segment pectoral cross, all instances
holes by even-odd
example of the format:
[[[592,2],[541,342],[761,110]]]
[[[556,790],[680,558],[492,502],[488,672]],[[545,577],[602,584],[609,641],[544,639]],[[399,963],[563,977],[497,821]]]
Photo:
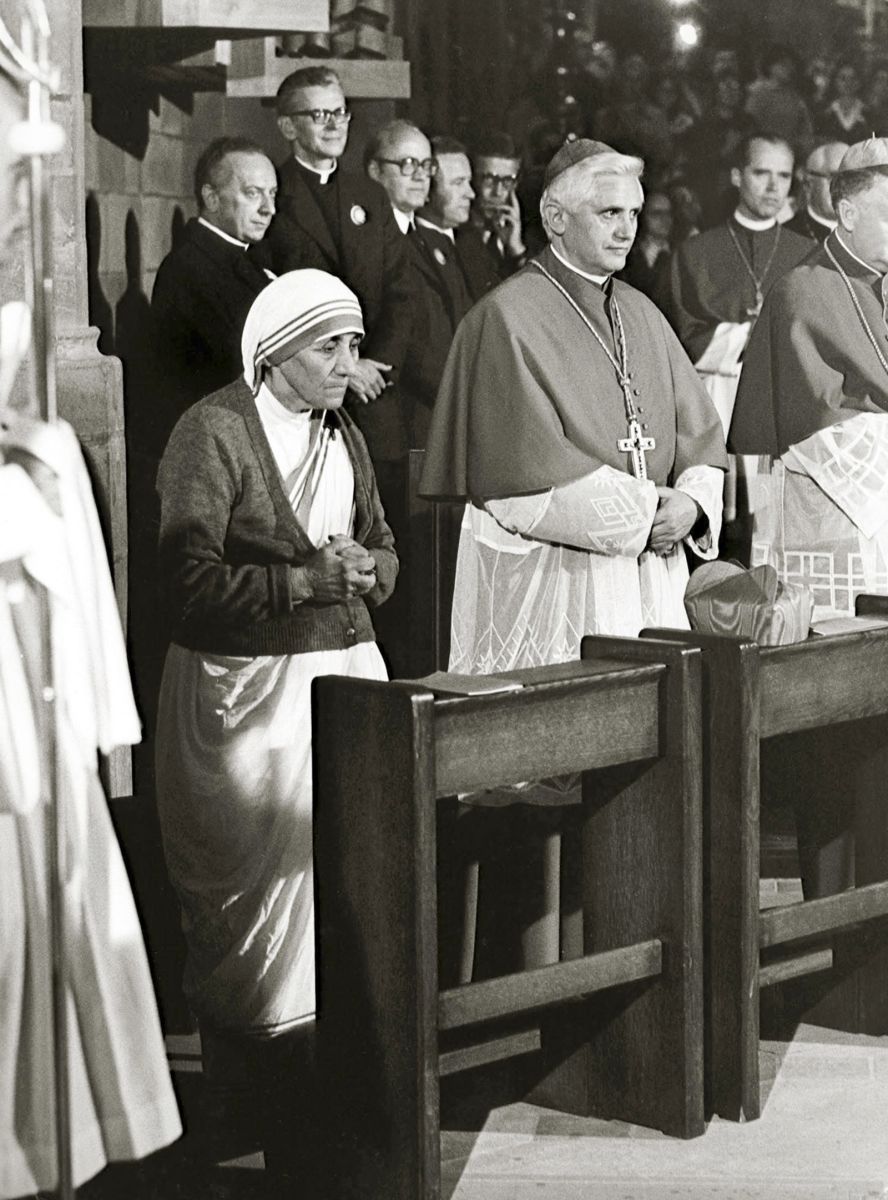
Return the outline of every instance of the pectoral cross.
[[[656,443],[654,437],[646,437],[642,435],[642,430],[637,418],[633,416],[628,420],[628,436],[617,441],[619,451],[630,455],[633,476],[639,479],[648,479],[645,452],[655,450]]]
[[[623,393],[628,437],[616,439],[619,452],[630,454],[632,473],[637,479],[648,479],[645,453],[656,448],[655,438],[643,436],[642,427],[638,420],[631,384],[626,338],[616,294],[611,295],[610,302],[616,329],[616,348],[619,359],[612,352],[589,318],[560,282],[552,276],[540,262],[533,259],[529,265],[540,271],[556,288],[576,312],[604,353],[614,370]]]
[[[755,304],[746,309],[746,315],[754,321],[760,315],[763,303],[763,295],[760,287],[756,287],[755,298]]]

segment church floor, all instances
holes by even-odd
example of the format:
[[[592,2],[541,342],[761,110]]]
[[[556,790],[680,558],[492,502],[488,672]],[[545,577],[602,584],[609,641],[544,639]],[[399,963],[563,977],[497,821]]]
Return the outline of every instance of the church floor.
[[[743,1125],[714,1119],[703,1136],[686,1142],[635,1126],[567,1116],[522,1102],[494,1109],[478,1122],[450,1118],[442,1139],[442,1200],[875,1200],[888,1197],[888,1039],[838,1033],[803,1024],[789,1042],[764,1042],[761,1053],[766,1101],[761,1119]],[[201,1098],[200,1074],[195,1069],[196,1039],[170,1038],[171,1059],[188,1131],[178,1143],[143,1163],[110,1168],[77,1192],[82,1200],[315,1200],[309,1189],[272,1184],[262,1167],[261,1155],[244,1153],[233,1135],[220,1136],[214,1163],[196,1149],[194,1130]]]
[[[888,1200],[888,1037],[870,1038],[802,1025],[788,1038],[763,1042],[761,1051],[764,1109],[760,1120],[743,1125],[714,1119],[702,1137],[684,1142],[640,1127],[569,1116],[524,1103],[490,1108],[474,1099],[446,1105],[446,1126],[442,1138],[442,1200],[878,1200]],[[271,1182],[260,1155],[237,1132],[207,1119],[197,1035],[184,1033],[167,1037],[167,1047],[187,1132],[181,1140],[143,1163],[111,1167],[78,1191],[78,1200],[317,1200],[312,1186]],[[778,819],[763,839],[762,907],[801,899],[792,831]]]
[[[870,1200],[888,1196],[888,1038],[868,1038],[801,1026],[790,1043],[763,1042],[762,1063],[767,1099],[761,1119],[743,1125],[715,1119],[701,1138],[683,1142],[636,1126],[569,1117],[521,1103],[491,1112],[480,1134],[448,1131],[443,1138],[445,1200],[745,1200]]]

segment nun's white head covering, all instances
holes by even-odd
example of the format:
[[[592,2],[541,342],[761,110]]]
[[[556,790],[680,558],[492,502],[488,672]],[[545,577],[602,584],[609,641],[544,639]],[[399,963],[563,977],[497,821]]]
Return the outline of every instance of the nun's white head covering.
[[[245,380],[255,396],[261,384],[264,364],[280,365],[294,354],[316,342],[346,333],[364,333],[361,309],[356,295],[337,277],[316,269],[290,271],[273,280],[255,299],[246,318],[242,336],[242,353]]]

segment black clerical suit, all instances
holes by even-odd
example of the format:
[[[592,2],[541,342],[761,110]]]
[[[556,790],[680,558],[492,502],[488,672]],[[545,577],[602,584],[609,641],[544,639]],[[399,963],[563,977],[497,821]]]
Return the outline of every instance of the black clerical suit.
[[[233,381],[242,373],[241,336],[245,318],[255,298],[269,282],[270,277],[244,249],[193,219],[186,225],[180,244],[163,259],[156,276],[151,305],[155,376],[145,402],[151,411],[126,414],[134,432],[138,429],[141,449],[160,455],[175,421],[192,403]]]
[[[784,224],[784,228],[816,242],[823,243],[826,237],[835,226],[826,224],[814,218],[806,207],[799,211],[788,221]]]
[[[361,356],[392,365],[394,371],[385,377],[396,380],[405,355],[410,334],[412,298],[404,237],[395,221],[387,194],[380,185],[364,176],[337,168],[323,184],[319,175],[292,158],[279,167],[278,209],[261,248],[265,263],[277,274],[307,266],[319,267],[338,276],[359,296],[366,332],[361,348]],[[403,460],[409,447],[395,390],[390,388],[370,404],[355,403],[349,407],[365,438],[374,464]],[[323,261],[305,261],[308,251]]]
[[[411,261],[420,289],[415,310],[410,350],[404,368],[404,402],[409,411],[414,447],[424,447],[435,397],[449,349],[458,324],[474,304],[500,281],[498,266],[480,231],[470,226],[463,226],[455,231],[453,240],[444,232],[419,220],[408,240],[412,252]]]
[[[399,389],[405,423],[408,429],[411,448],[424,448],[434,402],[457,323],[472,304],[466,290],[463,295],[463,307],[459,305],[439,263],[417,227],[405,236],[415,298],[410,341],[399,381]]]
[[[440,381],[457,326],[476,301],[500,281],[497,266],[478,229],[462,225],[452,241],[447,234],[420,221],[404,239],[409,248],[416,296],[411,340],[399,383],[402,407],[413,447],[424,449]],[[442,598],[449,608],[463,507],[443,504],[438,511],[438,565]],[[417,659],[412,665],[414,674],[422,674],[436,668],[434,623],[431,612],[410,613]],[[413,565],[407,564],[407,578]]]

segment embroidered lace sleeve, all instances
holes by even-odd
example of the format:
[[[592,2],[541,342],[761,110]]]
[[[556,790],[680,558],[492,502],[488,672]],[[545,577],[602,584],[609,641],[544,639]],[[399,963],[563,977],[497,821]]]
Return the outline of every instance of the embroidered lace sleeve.
[[[657,505],[656,488],[652,481],[642,480],[604,465],[582,479],[536,495],[488,501],[485,508],[506,530],[539,541],[565,545],[610,556],[638,557],[645,547]]]

